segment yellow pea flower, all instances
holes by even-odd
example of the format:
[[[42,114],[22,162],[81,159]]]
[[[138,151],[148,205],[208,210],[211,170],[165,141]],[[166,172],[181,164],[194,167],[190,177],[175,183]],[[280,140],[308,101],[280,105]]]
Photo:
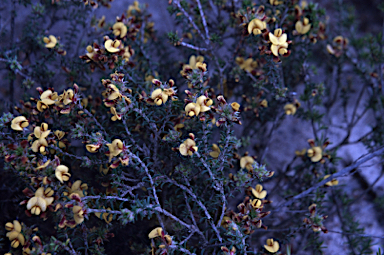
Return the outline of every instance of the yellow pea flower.
[[[62,102],[65,104],[63,105],[67,105],[71,103],[72,103],[72,101],[74,97],[74,91],[72,89],[68,89],[66,92],[65,89],[62,95]]]
[[[47,201],[42,197],[42,193],[39,197],[38,194],[35,194],[35,196],[29,199],[28,203],[27,204],[27,210],[31,210],[31,213],[36,215],[40,215],[41,212],[45,212],[47,207]]]
[[[154,101],[157,106],[161,105],[167,101],[168,100],[168,96],[167,93],[162,90],[163,89],[158,88],[152,92],[151,97]]]
[[[287,35],[286,33],[282,33],[282,29],[278,28],[280,29],[276,29],[273,35],[270,31],[269,35],[269,39],[271,42],[272,43],[271,48],[272,53],[276,56],[280,55],[278,54],[282,55],[288,52],[287,50],[288,46],[287,39]]]
[[[154,229],[149,233],[149,236],[148,234],[149,239],[152,239],[159,236],[162,236],[162,231],[163,231],[161,227],[158,227]]]
[[[105,22],[105,15],[103,15],[101,19],[98,20],[98,26],[97,24],[98,28],[102,28],[104,26]]]
[[[186,75],[188,69],[191,70],[199,68],[199,67],[204,69],[205,68],[206,70],[206,66],[202,65],[204,61],[204,57],[199,55],[200,56],[191,55],[189,59],[189,63],[188,64],[184,64],[181,71],[180,72],[182,75]]]
[[[20,222],[16,220],[14,220],[13,223],[9,222],[6,223],[5,228],[8,231],[15,231],[20,233],[22,229]]]
[[[45,90],[40,96],[41,101],[46,105],[50,105],[55,104],[56,100],[58,97],[57,92],[53,92],[50,90]]]
[[[35,196],[42,194],[41,195],[41,196],[44,200],[45,199],[47,206],[51,205],[53,203],[54,199],[54,197],[52,197],[54,193],[54,191],[53,189],[49,187],[45,189],[42,187],[41,187],[36,191]],[[40,191],[38,190],[41,189]]]
[[[279,5],[284,3],[284,1],[276,0],[269,0],[270,4],[273,5]]]
[[[43,40],[46,45],[44,46],[47,48],[54,48],[56,46],[57,42],[57,38],[55,36],[51,35],[48,36],[50,37],[44,37]]]
[[[134,16],[132,15],[136,12],[140,13],[141,11],[141,9],[139,7],[139,3],[138,1],[134,1],[133,5],[130,5],[127,11],[128,18],[129,17]]]
[[[111,53],[115,53],[120,51],[121,48],[125,48],[124,47],[120,40],[113,40],[109,39],[105,41],[104,46],[107,51]]]
[[[234,102],[230,104],[232,105],[231,106],[234,111],[239,111],[240,107],[240,104],[236,103],[238,102]]]
[[[99,148],[101,147],[101,145],[87,144],[86,147],[87,151],[91,153],[97,153]]]
[[[197,62],[196,64],[196,68],[201,70],[202,72],[206,72],[207,70],[207,64],[205,63]]]
[[[324,184],[327,186],[334,186],[338,185],[339,182],[337,181],[339,180],[333,179],[332,180]],[[330,174],[326,175],[325,175],[323,179],[323,180],[328,178],[330,175]]]
[[[119,36],[121,38],[125,37],[127,33],[127,29],[126,25],[122,22],[117,22],[112,26],[113,32],[113,33],[116,37]]]
[[[76,223],[77,224],[81,224],[84,220],[84,211],[81,206],[74,206],[72,209],[73,214],[74,212],[74,219]]]
[[[58,139],[59,140],[60,140],[64,137],[65,133],[64,131],[57,130],[55,131],[54,132],[54,133]]]
[[[253,158],[249,156],[245,156],[240,159],[240,164],[241,168],[245,168],[249,171],[253,169],[252,164],[255,162]]]
[[[196,116],[200,113],[201,109],[200,105],[195,103],[188,103],[190,104],[186,105],[185,109],[186,115],[187,115],[191,117]]]
[[[322,148],[318,146],[314,147],[313,147],[307,150],[307,156],[310,157],[311,161],[314,162],[319,162],[322,158],[323,157],[322,152]]]
[[[266,29],[266,22],[260,20],[260,19],[254,18],[256,19],[251,20],[248,25],[248,32],[249,34],[253,33],[255,35],[261,34],[262,32],[262,30]]]
[[[113,215],[109,213],[103,213],[102,217],[101,218],[101,213],[98,212],[94,214],[96,215],[96,216],[101,219],[104,219],[107,224],[111,222],[113,218]],[[112,209],[108,207],[107,210],[111,210]],[[102,208],[105,209],[105,207]]]
[[[265,99],[264,99],[260,102],[260,106],[266,108],[268,107],[268,101]]]
[[[328,43],[326,50],[327,48],[328,53],[337,56],[335,57],[340,57],[347,48],[349,41],[348,39],[344,37],[339,35],[340,36],[336,36],[333,40],[333,45],[329,45]]]
[[[111,162],[112,158],[118,156],[122,151],[124,146],[122,141],[120,139],[116,139],[111,142],[113,143],[107,144],[107,145],[109,149],[109,162]]]
[[[122,114],[118,114],[115,107],[111,107],[111,112],[113,115],[111,118],[112,121],[121,120],[121,118]]]
[[[80,196],[78,197],[83,197],[87,194],[86,190],[88,189],[88,185],[86,183],[82,183],[82,181],[80,180],[78,180],[74,182],[71,187],[66,187],[67,191],[63,192],[64,195],[69,197],[73,194],[76,194]]]
[[[179,147],[179,149],[180,153],[184,156],[188,156],[186,155],[192,156],[192,155],[194,151],[198,151],[198,147],[196,145],[195,141],[189,138],[188,137]]]
[[[302,22],[301,20],[297,21],[295,25],[295,30],[296,28],[297,33],[301,34],[305,34],[310,30],[311,26],[311,24],[309,24],[309,20],[308,18],[304,18],[304,19]]]
[[[199,56],[196,57],[195,55],[191,55],[191,57],[189,59],[189,67],[192,69],[197,69],[198,67],[197,68],[197,63],[203,63],[204,61],[204,57],[199,55]]]
[[[211,157],[216,158],[218,158],[220,154],[221,150],[220,152],[220,149],[217,144],[213,144],[212,147],[213,151],[212,151],[209,153]]]
[[[263,186],[259,184],[257,184],[255,188],[257,189],[253,189],[252,187],[252,193],[256,198],[260,199],[264,199],[266,197],[267,193],[267,191],[265,190],[263,190]]]
[[[108,84],[108,85],[105,92],[105,96],[106,96],[108,100],[114,100],[121,97],[121,94],[118,88],[113,84]]]
[[[257,209],[262,208],[262,204],[261,200],[257,199],[255,199],[251,200],[253,199],[250,200],[251,206],[255,209]]]
[[[56,167],[55,174],[56,178],[62,183],[65,181],[68,181],[71,174],[68,173],[69,169],[67,166],[63,165],[60,165]]]
[[[296,112],[297,108],[294,104],[288,103],[290,104],[286,104],[284,107],[285,113],[288,115],[294,115]]]
[[[244,70],[248,72],[252,72],[257,66],[257,62],[252,59],[253,58],[249,58],[245,60],[241,57],[236,57],[236,62],[242,70]]]
[[[35,140],[32,145],[32,147],[31,147],[34,152],[39,152],[43,154],[45,153],[45,147],[49,146],[48,145],[47,141],[45,138],[49,135],[51,131],[49,130],[48,129],[48,124],[44,123],[42,123],[40,127],[38,126],[37,125],[34,129],[34,134],[37,139],[38,137],[38,140]]]
[[[129,48],[130,47],[125,47],[124,49],[124,53],[122,57],[126,62],[128,62],[134,53],[134,50]]]
[[[14,248],[16,248],[21,244],[23,247],[25,243],[25,239],[23,235],[19,232],[15,231],[10,231],[12,232],[8,232],[6,235],[9,239],[11,242],[11,246]]]
[[[196,105],[197,103],[200,107],[200,112],[205,112],[210,110],[210,109],[209,105],[210,107],[213,103],[213,100],[209,98],[205,97],[207,96],[201,95],[203,96],[198,97],[196,101]]]
[[[23,116],[18,116],[13,119],[11,123],[11,128],[16,131],[23,131],[23,127],[24,128],[30,125],[27,119]]]
[[[267,239],[266,245],[264,245],[264,247],[268,252],[275,253],[279,250],[279,244],[276,240],[275,242],[271,237],[271,239]]]
[[[38,110],[38,111],[42,112],[50,107],[49,106],[49,105],[46,104],[42,101],[38,101],[36,106]]]

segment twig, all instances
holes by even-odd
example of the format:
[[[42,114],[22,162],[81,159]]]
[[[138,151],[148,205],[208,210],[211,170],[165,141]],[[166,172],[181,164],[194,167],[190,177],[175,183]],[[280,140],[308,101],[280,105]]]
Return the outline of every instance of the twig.
[[[205,206],[197,197],[189,188],[171,179],[167,176],[166,177],[165,175],[166,179],[165,181],[173,184],[177,186],[181,189],[188,193],[200,207],[201,207],[205,214],[207,218],[207,219],[216,233],[217,236],[220,241],[220,243],[222,239],[218,230],[212,221],[212,217]]]
[[[132,200],[120,197],[114,196],[86,196],[82,198],[82,202],[83,200],[94,199],[105,199],[110,200],[110,199],[122,201],[127,202],[131,202]]]
[[[198,231],[196,231],[204,240],[206,244],[207,242],[207,241],[205,237],[198,227],[198,226],[195,220],[192,210],[190,206],[186,195],[185,192],[183,192],[186,203],[187,209],[189,210],[192,221]],[[180,243],[180,245],[185,242],[192,236],[194,232],[192,232],[189,237],[188,237],[183,241]]]
[[[196,24],[193,20],[192,18],[185,10],[181,5],[179,0],[174,0],[173,3],[176,4],[176,5],[184,15],[188,19],[190,23],[193,27],[203,39],[205,41],[206,45],[209,45],[209,40],[207,40],[200,30]]]
[[[384,147],[383,147],[371,153],[369,153],[363,156],[353,164],[347,167],[336,173],[331,175],[327,178],[308,189],[293,197],[288,201],[278,206],[277,207],[276,209],[288,206],[292,204],[295,201],[304,197],[308,195],[313,191],[324,185],[326,183],[330,181],[335,178],[343,176],[347,174],[352,170],[371,159],[384,153]]]
[[[100,164],[104,164],[109,162],[108,160],[104,161],[98,160],[92,160],[85,156],[76,156],[76,155],[65,152],[58,147],[52,144],[49,147],[64,155],[74,158],[75,158],[79,160],[84,161],[84,159],[88,160],[94,165]]]
[[[209,0],[209,3],[215,15],[218,15],[218,11],[217,11],[216,7],[212,1],[213,0]]]
[[[180,45],[194,50],[204,52],[209,50],[207,48],[203,48],[195,46],[191,44],[180,41],[180,43],[179,41]]]
[[[199,10],[202,21],[204,27],[207,40],[209,40],[210,39],[209,34],[209,32],[205,16],[203,10],[200,0],[196,0],[198,5]]]

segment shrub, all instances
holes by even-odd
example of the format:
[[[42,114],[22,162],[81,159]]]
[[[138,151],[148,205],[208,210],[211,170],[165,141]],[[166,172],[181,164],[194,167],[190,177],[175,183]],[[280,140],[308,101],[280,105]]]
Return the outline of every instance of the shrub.
[[[19,95],[20,102],[11,107],[5,104],[0,123],[0,152],[4,161],[2,208],[5,227],[1,244],[4,251],[14,254],[97,254],[127,253],[132,254],[287,254],[306,250],[309,254],[323,254],[327,232],[344,236],[349,254],[371,254],[374,237],[365,233],[352,206],[356,202],[347,188],[353,179],[346,182],[338,177],[353,176],[362,183],[358,199],[382,201],[374,189],[382,174],[372,181],[358,171],[367,160],[382,157],[383,151],[383,34],[362,34],[355,31],[353,10],[338,2],[330,12],[333,18],[329,21],[320,5],[303,1],[227,1],[221,0],[169,1],[168,11],[174,20],[174,26],[166,35],[158,32],[146,5],[135,1],[119,17],[96,17],[92,11],[114,4],[108,0],[66,1],[62,0],[34,2],[23,0],[9,4],[10,26],[2,26],[0,59],[8,76],[11,102]],[[340,150],[347,145],[365,149],[351,163]],[[15,19],[22,4],[28,12],[22,27],[15,26]],[[360,123],[367,116],[373,119],[367,126]],[[337,129],[344,130],[338,137],[334,135]]]

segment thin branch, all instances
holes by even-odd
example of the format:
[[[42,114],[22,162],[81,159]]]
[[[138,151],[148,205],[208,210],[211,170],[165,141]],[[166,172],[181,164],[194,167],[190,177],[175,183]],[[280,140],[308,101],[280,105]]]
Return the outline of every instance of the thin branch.
[[[209,32],[205,16],[203,10],[200,0],[196,0],[198,5],[199,10],[202,21],[205,31],[206,37],[209,40],[210,39],[209,34]]]
[[[186,204],[187,208],[190,213],[190,214],[192,221],[196,228],[196,232],[204,239],[205,243],[207,243],[207,241],[204,235],[200,230],[201,229],[199,229],[194,217],[192,210],[190,206],[186,195],[185,192],[183,192],[185,200],[186,200]],[[180,243],[180,245],[188,240],[193,234],[193,232],[192,232],[189,237],[187,237],[184,241]]]
[[[179,42],[180,45],[194,50],[204,52],[209,50],[206,48],[204,48],[192,45],[193,44],[186,43],[182,41]]]
[[[179,0],[174,0],[173,3],[176,4],[176,5],[184,15],[188,19],[190,23],[193,27],[203,39],[205,41],[206,45],[209,45],[209,40],[207,40],[200,30],[196,24],[193,20],[192,18],[185,10],[181,5]]]
[[[295,201],[304,197],[305,197],[328,182],[335,178],[340,177],[345,175],[362,164],[370,160],[375,157],[383,154],[384,152],[384,147],[381,148],[371,153],[369,153],[363,156],[353,164],[347,167],[336,173],[331,175],[327,178],[308,189],[293,197],[288,201],[278,206],[277,207],[276,209],[288,206],[292,204]]]
[[[171,179],[167,176],[166,177],[165,175],[166,179],[165,181],[173,184],[177,186],[181,189],[188,193],[200,207],[201,207],[205,214],[207,218],[207,219],[216,233],[217,236],[220,241],[220,243],[222,239],[218,230],[212,221],[212,217],[205,206],[197,197],[189,188]]]

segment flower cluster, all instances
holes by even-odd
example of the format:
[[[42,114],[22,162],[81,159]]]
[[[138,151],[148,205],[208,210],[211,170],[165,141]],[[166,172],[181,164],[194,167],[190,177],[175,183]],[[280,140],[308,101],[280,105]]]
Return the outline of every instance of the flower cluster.
[[[53,196],[54,192],[51,188],[48,188],[44,189],[44,187],[39,187],[36,191],[33,197],[28,200],[27,206],[27,210],[30,210],[31,214],[40,215],[40,213],[45,212],[48,206],[49,206],[53,203],[54,199],[52,196]]]
[[[326,48],[329,54],[333,55],[336,57],[340,57],[346,51],[348,47],[349,41],[348,39],[340,35],[338,36],[337,36],[333,39],[332,44],[327,44],[327,46]]]
[[[6,235],[9,239],[11,241],[11,245],[13,248],[17,248],[20,244],[24,247],[25,241],[24,235],[20,232],[22,232],[22,227],[19,221],[15,220],[14,219],[13,223],[10,222],[6,223],[5,228],[8,232],[9,231]]]
[[[164,83],[156,79],[152,80],[153,85],[160,87],[154,90],[151,94],[151,97],[146,100],[147,103],[151,105],[155,105],[159,106],[166,103],[169,97],[171,97],[172,101],[176,101],[177,99],[176,95],[177,91],[174,87],[175,85],[173,80],[171,78],[168,82]]]
[[[315,204],[313,204],[308,207],[309,212],[309,216],[308,218],[304,218],[304,223],[311,228],[314,232],[318,232],[322,231],[322,232],[326,233],[328,232],[327,228],[323,225],[322,221],[328,217],[329,216],[324,216],[317,213],[316,211],[317,205]]]

